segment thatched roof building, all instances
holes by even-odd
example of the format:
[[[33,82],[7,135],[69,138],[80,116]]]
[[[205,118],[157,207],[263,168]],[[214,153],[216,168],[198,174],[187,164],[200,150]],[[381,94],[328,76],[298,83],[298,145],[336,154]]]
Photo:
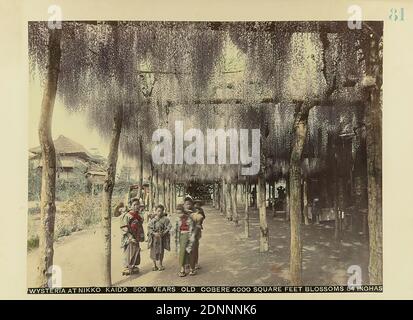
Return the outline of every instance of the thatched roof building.
[[[83,160],[87,162],[98,163],[102,161],[88,152],[88,151],[85,147],[78,143],[62,135],[61,135],[56,139],[54,141],[57,156],[72,156]],[[30,158],[32,159],[41,158],[41,150],[39,146],[32,148],[28,150],[34,155]]]

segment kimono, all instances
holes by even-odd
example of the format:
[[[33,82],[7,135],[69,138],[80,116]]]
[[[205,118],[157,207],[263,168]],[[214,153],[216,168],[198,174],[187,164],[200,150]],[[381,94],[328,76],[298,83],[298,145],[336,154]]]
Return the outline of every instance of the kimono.
[[[170,231],[172,226],[169,220],[165,214],[159,218],[154,217],[149,221],[148,228],[148,247],[150,250],[150,258],[155,261],[163,260],[164,254],[164,249],[170,251]],[[161,235],[159,236],[155,236],[155,232]]]
[[[121,243],[121,247],[123,250],[123,255],[124,259],[123,264],[125,268],[133,269],[137,267],[140,263],[140,247],[139,242],[144,241],[143,220],[139,212],[130,211],[123,213],[120,217],[120,226],[122,233]]]
[[[205,219],[205,214],[202,208],[198,208],[200,209],[195,209],[195,210],[191,215],[195,229],[196,236],[195,234],[196,241],[197,240],[198,240],[202,237],[203,222]]]
[[[200,208],[195,210],[195,212],[191,214],[191,217],[193,221],[193,226],[194,240],[192,245],[192,249],[190,255],[190,259],[189,257],[191,268],[193,268],[198,264],[199,256],[199,240],[201,239],[203,226],[203,222],[205,218],[205,214],[202,208]]]
[[[186,214],[182,214],[178,216],[175,225],[175,239],[176,249],[178,253],[179,261],[179,265],[182,267],[189,263],[190,263],[190,253],[192,250],[193,245],[195,240],[194,225],[193,221],[190,215]]]

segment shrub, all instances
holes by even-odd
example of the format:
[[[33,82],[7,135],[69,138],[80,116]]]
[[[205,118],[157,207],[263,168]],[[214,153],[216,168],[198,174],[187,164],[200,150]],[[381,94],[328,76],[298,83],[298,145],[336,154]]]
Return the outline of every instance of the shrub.
[[[85,165],[80,163],[76,163],[73,168],[68,177],[64,177],[67,173],[57,171],[56,188],[56,199],[62,201],[70,200],[71,198],[75,197],[80,193],[87,192],[87,187],[88,183],[85,177],[85,173],[87,169]]]
[[[69,200],[62,202],[60,209],[56,217],[55,237],[66,236],[73,232],[81,230],[98,223],[101,221],[101,196],[94,196],[86,194],[78,194]]]
[[[71,234],[72,232],[69,226],[65,225],[61,225],[59,229],[58,227],[55,233],[55,238],[59,238],[63,236],[67,236]]]
[[[35,166],[35,162],[33,161],[29,161],[28,176],[28,200],[31,201],[35,201],[40,199],[41,181],[41,170]]]
[[[29,251],[33,249],[38,247],[39,245],[39,238],[37,234],[36,236],[34,236],[30,237],[27,241],[27,250]]]
[[[35,214],[39,214],[41,210],[40,211],[40,207],[41,206],[37,205],[34,207],[28,208],[28,214],[35,215]]]
[[[67,236],[74,232],[82,230],[97,224],[101,221],[102,195],[100,194],[96,196],[78,193],[68,200],[60,202],[57,207],[55,225],[55,240],[63,236]],[[36,214],[40,207],[34,207],[29,210],[28,233],[28,238],[27,242],[28,250],[38,247],[39,243],[38,233],[39,223],[39,218]],[[112,212],[117,204],[124,199],[124,196],[118,196],[114,195],[112,198]]]

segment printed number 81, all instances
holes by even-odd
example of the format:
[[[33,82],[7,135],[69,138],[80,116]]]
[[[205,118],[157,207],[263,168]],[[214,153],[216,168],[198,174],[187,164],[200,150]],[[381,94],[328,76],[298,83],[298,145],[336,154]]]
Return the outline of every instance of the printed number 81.
[[[393,8],[390,10],[389,20],[396,21],[404,21],[404,8],[400,8],[400,10]]]

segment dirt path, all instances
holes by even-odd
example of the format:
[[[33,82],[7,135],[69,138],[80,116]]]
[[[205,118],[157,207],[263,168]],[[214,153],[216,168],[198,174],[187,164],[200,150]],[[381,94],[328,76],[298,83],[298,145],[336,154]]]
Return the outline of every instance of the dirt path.
[[[281,219],[273,219],[269,212],[268,217],[270,232],[270,250],[266,253],[259,253],[259,233],[258,214],[256,210],[251,210],[251,237],[247,239],[242,238],[243,227],[242,223],[237,227],[225,219],[216,209],[206,206],[205,210],[207,217],[205,221],[203,236],[200,242],[200,263],[203,267],[196,276],[180,278],[176,275],[178,270],[174,241],[172,237],[172,252],[166,252],[164,264],[166,268],[164,271],[151,271],[152,265],[146,243],[142,243],[140,274],[128,277],[121,276],[121,257],[119,219],[114,217],[112,228],[112,281],[116,286],[201,285],[288,285],[289,239],[289,224]],[[368,250],[364,239],[347,233],[340,245],[333,240],[334,229],[325,225],[311,225],[302,227],[303,237],[303,280],[307,285],[340,284],[347,284],[347,268],[352,265],[359,265],[362,269],[363,275],[367,274]],[[78,232],[57,242],[55,246],[55,264],[62,268],[62,286],[101,286],[103,260],[101,231],[96,229]],[[33,271],[35,267],[37,250],[28,254],[28,287],[34,286]],[[363,283],[368,281],[363,277]]]

